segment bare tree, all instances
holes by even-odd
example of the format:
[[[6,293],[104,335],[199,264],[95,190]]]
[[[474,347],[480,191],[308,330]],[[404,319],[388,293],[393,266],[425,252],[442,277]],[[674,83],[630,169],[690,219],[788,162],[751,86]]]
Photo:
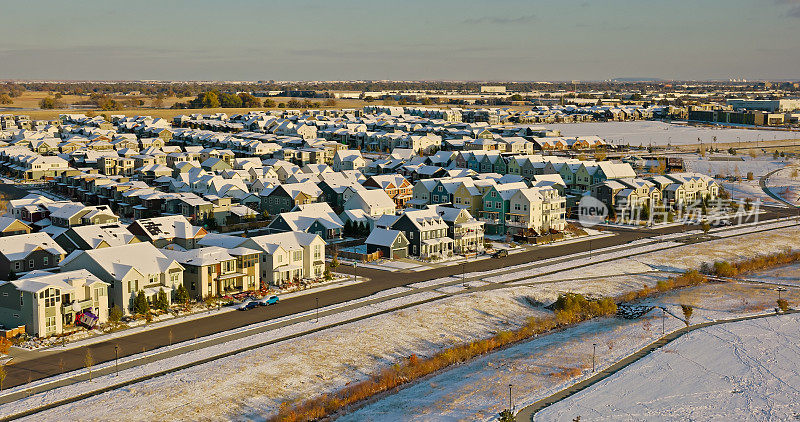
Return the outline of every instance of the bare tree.
[[[89,379],[91,382],[92,378],[92,368],[95,362],[91,351],[88,347],[86,351],[84,358],[84,364],[87,369],[88,369]]]
[[[684,321],[688,329],[690,319],[693,313],[693,309],[692,305],[682,304],[681,309],[685,319]]]

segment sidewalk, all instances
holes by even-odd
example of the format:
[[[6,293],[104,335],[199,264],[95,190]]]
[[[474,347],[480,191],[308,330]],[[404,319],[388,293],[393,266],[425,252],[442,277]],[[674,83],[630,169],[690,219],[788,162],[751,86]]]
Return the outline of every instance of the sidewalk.
[[[100,334],[61,345],[57,345],[30,350],[17,347],[13,347],[9,353],[15,363],[23,362],[29,359],[37,357],[43,353],[64,351],[82,347],[141,332],[173,325],[206,317],[212,317],[235,310],[231,305],[219,308],[214,308],[150,323],[144,324],[110,333]],[[352,276],[340,274],[348,278],[343,280],[330,282],[316,287],[283,294],[277,293],[280,299],[287,299],[322,292],[328,290],[361,283],[368,279],[361,277],[354,281]]]

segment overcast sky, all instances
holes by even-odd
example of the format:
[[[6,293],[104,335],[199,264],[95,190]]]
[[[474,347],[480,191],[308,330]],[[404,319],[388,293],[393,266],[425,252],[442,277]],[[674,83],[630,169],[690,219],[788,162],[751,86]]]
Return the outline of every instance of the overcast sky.
[[[447,80],[596,80],[627,77],[649,77],[669,79],[800,79],[800,0],[496,0],[492,1],[462,0],[332,0],[320,1],[298,0],[196,0],[16,1],[0,0],[0,78],[49,79],[271,80],[350,80],[354,79]]]

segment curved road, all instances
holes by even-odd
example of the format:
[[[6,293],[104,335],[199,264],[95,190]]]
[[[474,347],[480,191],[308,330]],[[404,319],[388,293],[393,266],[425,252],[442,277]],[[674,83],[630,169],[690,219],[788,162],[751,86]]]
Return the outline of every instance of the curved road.
[[[540,400],[520,410],[515,416],[515,420],[519,422],[531,422],[535,420],[536,413],[553,404],[563,400],[613,375],[674,340],[689,332],[709,326],[782,315],[778,313],[765,314],[704,322],[671,332],[607,368],[584,380]],[[794,313],[799,311],[789,311],[785,313]]]
[[[766,184],[766,183],[770,176],[779,171],[784,169],[782,168],[771,171],[759,179],[759,185],[763,192],[772,198],[780,202],[792,207],[799,207],[798,205],[790,203],[779,196],[770,191]]]

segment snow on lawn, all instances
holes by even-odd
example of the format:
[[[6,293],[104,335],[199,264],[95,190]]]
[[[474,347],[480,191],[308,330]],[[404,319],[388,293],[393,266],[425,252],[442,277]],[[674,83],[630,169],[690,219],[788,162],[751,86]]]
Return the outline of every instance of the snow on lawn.
[[[424,355],[431,354],[447,346],[476,338],[484,338],[498,331],[516,328],[528,317],[548,313],[532,307],[523,294],[525,289],[504,289],[496,291],[467,294],[382,315],[241,353],[90,398],[36,415],[35,421],[62,420],[67,411],[73,419],[113,419],[122,414],[127,420],[246,419],[275,412],[282,402],[310,397],[325,391],[335,390],[353,381],[363,379],[365,374],[390,364],[413,353]],[[8,414],[59,398],[59,394],[75,394],[115,380],[111,379],[81,383],[0,407],[0,413]],[[179,357],[185,361],[198,352],[192,352]],[[139,376],[145,369],[140,368],[129,370]],[[315,325],[313,321],[302,325],[305,330]],[[421,292],[416,295],[436,295],[432,292]],[[119,375],[123,379],[131,376],[123,372]],[[266,340],[266,335],[261,333],[259,340]]]
[[[562,270],[566,268],[573,267],[577,265],[589,265],[599,260],[607,260],[633,254],[645,253],[651,251],[679,245],[678,243],[672,242],[660,242],[658,243],[635,247],[620,248],[604,253],[595,253],[591,256],[587,254],[585,257],[568,260],[561,262],[530,269],[513,272],[497,276],[488,277],[483,280],[490,282],[503,282],[517,279],[525,277],[533,277],[542,273]]]
[[[679,124],[671,124],[659,121],[633,121],[631,122],[600,122],[551,124],[541,125],[548,128],[561,130],[563,136],[580,136],[597,135],[611,143],[635,146],[644,145],[674,145],[697,144],[699,137],[702,142],[710,145],[716,136],[716,142],[749,142],[761,140],[767,141],[800,138],[800,133],[796,132],[767,130],[745,129],[733,129],[713,127],[698,127]]]
[[[699,269],[703,262],[711,263],[721,260],[734,261],[756,256],[777,253],[787,248],[800,249],[800,228],[793,226],[760,233],[754,233],[743,236],[731,237],[656,252],[643,255],[636,259],[641,263],[665,270],[676,270]]]
[[[749,198],[754,201],[759,201],[763,204],[768,205],[773,205],[784,206],[785,204],[776,200],[763,191],[759,183],[758,179],[750,181],[745,179],[739,182],[734,182],[718,179],[717,181],[726,191],[730,193],[732,199],[739,201],[745,200]]]
[[[748,280],[753,280],[790,285],[800,286],[800,264],[794,264],[789,266],[779,267],[774,269],[762,271],[754,274],[745,275]]]
[[[777,195],[791,204],[800,205],[800,178],[796,174],[800,172],[800,168],[794,163],[792,165],[780,170],[769,177],[766,183],[767,187],[772,193]],[[794,173],[795,177],[791,177]]]
[[[770,172],[784,167],[787,162],[780,160],[775,160],[766,156],[753,157],[742,155],[734,157],[727,154],[718,155],[719,159],[712,159],[712,156],[702,157],[696,154],[683,156],[685,166],[687,171],[702,173],[711,176],[719,175],[728,176],[738,176],[745,178],[749,172],[752,172],[756,180]],[[795,134],[800,138],[800,133]]]
[[[519,409],[591,375],[592,343],[597,344],[596,364],[599,371],[660,337],[662,324],[661,311],[654,310],[643,319],[635,320],[604,318],[591,321],[498,351],[425,380],[384,398],[340,419],[344,421],[427,420],[455,421],[460,420],[493,420],[500,411],[507,407],[508,385],[513,384],[513,400]],[[673,292],[651,303],[668,307],[673,314],[681,315],[679,304],[693,304],[696,310],[691,322],[697,322],[759,313],[774,306],[775,292],[758,285],[731,283],[705,285]],[[591,291],[598,285],[609,285],[611,278],[540,285],[539,289],[561,289],[571,282],[576,287]],[[668,316],[663,320],[666,331],[675,330],[685,326],[681,320]],[[537,420],[572,420],[573,414],[541,418],[537,416]],[[800,300],[800,291],[787,292],[793,301]],[[593,420],[593,415],[584,414],[587,420]],[[640,275],[638,280],[631,283],[643,282]]]
[[[587,420],[735,420],[739,421],[784,420],[797,419],[800,414],[800,350],[795,340],[800,336],[800,316],[794,314],[713,326],[689,333],[596,385],[550,407],[537,414],[537,420],[571,420],[578,415]]]

